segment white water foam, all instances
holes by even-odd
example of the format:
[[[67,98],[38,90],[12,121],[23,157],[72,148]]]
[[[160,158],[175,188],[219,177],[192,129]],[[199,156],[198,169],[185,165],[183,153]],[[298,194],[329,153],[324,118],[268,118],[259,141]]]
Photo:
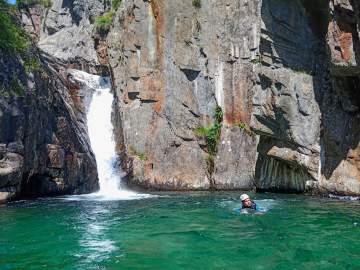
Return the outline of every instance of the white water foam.
[[[92,75],[82,71],[72,70],[71,73],[74,79],[87,87],[87,91],[93,91],[91,100],[87,114],[87,121],[90,140],[91,145],[96,158],[99,180],[100,190],[95,193],[79,196],[72,196],[68,199],[75,199],[80,198],[102,200],[129,200],[147,198],[154,195],[142,194],[127,190],[121,186],[121,179],[125,173],[118,168],[115,168],[117,157],[115,150],[115,142],[113,136],[113,128],[111,120],[113,97],[110,89],[111,87],[109,78]]]

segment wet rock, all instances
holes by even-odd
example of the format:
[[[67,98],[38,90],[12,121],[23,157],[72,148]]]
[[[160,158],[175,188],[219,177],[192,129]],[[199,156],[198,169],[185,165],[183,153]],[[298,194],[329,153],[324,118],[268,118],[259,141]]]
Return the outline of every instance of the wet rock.
[[[17,191],[16,188],[12,187],[7,187],[9,188],[0,188],[0,204],[6,203],[8,201],[14,198],[16,194]]]
[[[49,165],[47,165],[51,168],[55,168],[60,169],[64,167],[65,161],[65,152],[59,145],[55,145],[49,144],[47,146],[48,151]]]
[[[9,152],[16,153],[20,155],[24,155],[24,147],[22,143],[23,142],[12,142],[7,145],[7,151]]]
[[[31,70],[25,69],[23,60],[20,55],[0,50],[0,76],[2,84],[0,103],[0,184],[1,200],[15,199],[25,196],[34,196],[89,193],[98,189],[98,184],[96,164],[90,145],[85,125],[81,118],[76,116],[77,108],[66,85],[66,78],[62,77],[63,72],[58,68],[63,66],[50,56],[42,57],[37,49],[31,45],[29,49],[32,57],[39,67]],[[14,89],[14,78],[16,78],[16,83],[21,90]]]

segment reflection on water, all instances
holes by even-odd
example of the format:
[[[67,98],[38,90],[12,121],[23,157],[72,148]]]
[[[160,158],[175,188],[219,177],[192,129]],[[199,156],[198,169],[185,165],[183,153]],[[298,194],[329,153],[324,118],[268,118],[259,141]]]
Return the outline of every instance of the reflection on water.
[[[77,252],[75,256],[79,258],[81,262],[80,265],[91,265],[91,263],[97,263],[108,260],[111,256],[113,252],[119,250],[116,246],[114,241],[111,240],[107,234],[108,230],[107,226],[112,225],[108,223],[109,218],[110,220],[111,215],[110,211],[101,205],[96,205],[92,208],[87,208],[86,211],[82,212],[79,216],[78,224],[82,224],[84,226],[79,228],[79,232],[80,236],[79,243],[80,248],[78,254]]]
[[[232,210],[241,205],[239,194],[235,193],[200,193],[193,195],[189,194],[169,194],[151,199],[126,201],[102,201],[46,199],[11,204],[4,208],[0,208],[0,269],[62,269],[66,270],[79,269],[93,270],[130,269],[308,269],[360,269],[360,201],[344,201],[295,195],[263,194],[251,194],[252,198],[267,211],[261,215],[251,214],[242,216]]]

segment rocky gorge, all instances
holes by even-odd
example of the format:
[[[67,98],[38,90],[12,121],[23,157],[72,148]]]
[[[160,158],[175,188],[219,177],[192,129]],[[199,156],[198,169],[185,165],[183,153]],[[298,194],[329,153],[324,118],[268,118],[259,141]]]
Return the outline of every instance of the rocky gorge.
[[[0,201],[30,196],[87,193],[98,189],[96,163],[88,138],[86,123],[86,88],[71,77],[71,68],[111,77],[114,96],[113,113],[114,132],[120,164],[127,174],[124,180],[128,185],[155,190],[213,190],[252,189],[285,192],[330,193],[346,195],[360,195],[360,58],[360,4],[354,0],[294,0],[230,0],[226,1],[210,0],[126,0],[120,1],[76,0],[54,0],[47,6],[40,1],[19,4],[15,21],[31,36],[28,52],[37,64],[28,69],[23,55],[1,47],[0,146]]]

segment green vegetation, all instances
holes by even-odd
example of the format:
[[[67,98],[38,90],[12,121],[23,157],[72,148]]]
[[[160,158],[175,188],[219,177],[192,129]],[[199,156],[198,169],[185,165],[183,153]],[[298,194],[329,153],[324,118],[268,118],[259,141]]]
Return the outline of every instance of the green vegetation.
[[[214,160],[214,156],[210,154],[208,154],[205,160],[207,168],[208,173],[211,175],[213,174],[214,170],[214,165],[215,167]]]
[[[302,74],[306,74],[312,76],[316,75],[314,74],[316,73],[312,70],[308,70],[301,68],[299,68],[295,69],[297,68],[293,69],[295,73]]]
[[[129,153],[134,156],[136,156],[142,161],[147,161],[148,159],[147,155],[144,153],[136,151],[136,149],[134,147],[130,146]]]
[[[109,30],[110,27],[113,21],[113,16],[114,18],[115,13],[120,6],[122,1],[123,0],[112,0],[111,5],[112,5],[111,10],[105,13],[101,16],[100,16],[95,19],[95,23],[97,30],[101,30],[105,31]]]
[[[201,0],[193,0],[192,3],[192,5],[196,8],[201,8]]]
[[[246,123],[242,122],[238,122],[240,123],[236,123],[235,126],[239,127],[240,129],[245,131],[249,136],[253,136],[254,134],[251,130],[249,126]]]
[[[24,66],[26,73],[34,72],[42,70],[41,69],[41,65],[37,58],[25,57]]]
[[[250,62],[254,64],[258,64],[262,62],[262,58],[260,54],[257,54],[255,58],[250,60]]]
[[[238,123],[235,125],[238,126],[240,129],[244,130],[248,128],[247,124],[242,122]]]
[[[215,110],[215,122],[212,126],[208,127],[200,127],[195,130],[195,134],[196,136],[204,138],[206,142],[206,148],[209,155],[213,156],[216,154],[217,150],[217,146],[220,139],[221,131],[221,124],[223,117],[223,113],[221,107],[217,106]]]
[[[0,49],[7,51],[9,53],[18,53],[22,55],[26,53],[28,49],[29,45],[29,41],[24,30],[15,23],[14,9],[2,0],[0,0]]]
[[[113,0],[112,3],[112,9],[116,11],[120,6],[120,5],[122,1],[123,0]]]
[[[115,13],[114,11],[109,11],[103,15],[97,18],[96,17],[95,23],[97,28],[103,30],[108,30],[113,21],[113,17]]]
[[[17,96],[24,96],[25,94],[25,88],[22,84],[21,81],[20,83],[17,76],[14,76],[10,82],[10,87],[11,93]]]
[[[3,0],[0,0],[0,50],[11,58],[12,56],[21,62],[26,73],[37,71],[41,69],[40,61],[32,55],[31,46],[31,39],[23,29],[19,25],[17,19],[16,8],[8,4]],[[18,72],[23,73],[19,70],[16,71],[12,70],[8,75],[11,80],[6,82],[5,80],[2,84],[1,91],[1,96],[9,96],[13,95],[20,96],[24,96],[26,88],[18,76]],[[16,1],[21,4],[29,1]]]
[[[52,6],[52,1],[50,0],[17,0],[16,2],[18,6],[25,5],[32,5],[39,4],[43,6],[48,8]]]

